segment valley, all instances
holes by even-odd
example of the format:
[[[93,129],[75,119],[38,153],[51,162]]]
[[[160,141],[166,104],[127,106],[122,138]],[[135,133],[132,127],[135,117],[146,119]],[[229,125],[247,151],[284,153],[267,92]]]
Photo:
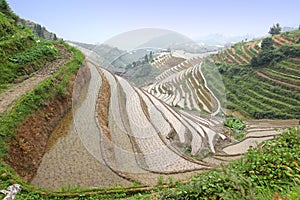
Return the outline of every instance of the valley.
[[[255,195],[262,199],[266,189],[271,195],[276,192],[286,195],[299,189],[299,165],[300,73],[300,30],[293,30],[250,41],[246,39],[216,52],[197,46],[184,36],[166,30],[167,34],[148,39],[133,49],[122,49],[112,45],[115,41],[99,45],[60,40],[40,25],[19,18],[9,7],[4,0],[0,0],[0,97],[0,188],[4,189],[13,184],[20,184],[22,190],[17,195],[17,199],[117,199],[121,198],[146,199],[221,199],[251,199]],[[137,38],[135,29],[133,41]]]

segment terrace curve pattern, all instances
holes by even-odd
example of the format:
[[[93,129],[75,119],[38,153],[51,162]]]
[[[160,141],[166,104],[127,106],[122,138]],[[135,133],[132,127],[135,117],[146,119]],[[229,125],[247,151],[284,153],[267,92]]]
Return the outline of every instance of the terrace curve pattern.
[[[187,60],[177,65],[166,70],[158,76],[157,75],[156,80],[152,85],[147,86],[146,90],[151,94],[157,98],[172,106],[181,108],[186,110],[203,111],[207,113],[212,113],[218,109],[218,101],[213,94],[206,85],[204,76],[201,71],[202,58],[198,57],[194,57]]]
[[[117,185],[128,186],[136,182],[148,185],[155,185],[159,177],[170,178],[177,180],[183,180],[202,170],[210,169],[214,165],[204,161],[197,160],[192,156],[204,156],[210,152],[215,152],[215,145],[218,140],[225,139],[218,128],[222,125],[222,121],[217,117],[204,118],[173,107],[176,96],[172,97],[173,101],[168,101],[151,94],[151,88],[165,88],[160,80],[166,80],[165,75],[171,80],[181,80],[184,84],[175,89],[177,94],[185,95],[190,101],[188,108],[205,109],[211,113],[211,104],[201,101],[200,94],[204,96],[210,91],[205,88],[198,92],[187,94],[185,90],[179,88],[190,87],[194,84],[200,85],[204,82],[199,71],[199,59],[194,59],[190,62],[186,62],[177,67],[186,68],[179,73],[162,74],[157,78],[158,82],[146,90],[135,87],[128,81],[98,66],[91,61],[87,60],[88,66],[92,74],[90,81],[80,95],[77,105],[73,106],[74,112],[73,116],[69,116],[69,125],[65,128],[68,133],[56,141],[45,155],[41,163],[37,173],[32,182],[35,186],[51,189],[57,189],[63,187],[108,187]],[[200,82],[195,82],[195,75]],[[58,128],[57,132],[65,131]]]

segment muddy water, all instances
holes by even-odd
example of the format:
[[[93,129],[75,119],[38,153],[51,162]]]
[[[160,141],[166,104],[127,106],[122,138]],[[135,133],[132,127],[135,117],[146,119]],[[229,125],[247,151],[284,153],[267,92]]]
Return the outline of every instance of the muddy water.
[[[125,186],[131,184],[129,181],[125,180],[117,175],[108,168],[103,161],[100,144],[100,137],[101,131],[99,130],[95,120],[95,111],[97,96],[101,83],[101,78],[95,67],[88,63],[91,73],[91,78],[89,84],[84,88],[79,96],[80,101],[77,106],[73,106],[73,112],[68,113],[57,127],[49,140],[47,151],[43,158],[37,173],[31,183],[36,186],[49,189],[58,189],[64,187],[72,188],[77,187],[107,187],[117,185]]]

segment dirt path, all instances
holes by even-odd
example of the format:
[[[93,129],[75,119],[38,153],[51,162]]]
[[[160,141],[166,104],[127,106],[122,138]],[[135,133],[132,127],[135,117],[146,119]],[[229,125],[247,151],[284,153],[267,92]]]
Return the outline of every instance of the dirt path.
[[[241,62],[234,57],[235,51],[236,50],[234,50],[230,52],[229,50],[230,49],[226,50],[227,52],[227,56],[226,54],[224,55],[228,58],[229,56],[230,60],[232,60],[233,63],[238,63],[236,64],[242,65],[242,62]],[[231,49],[233,49],[232,47]]]
[[[257,43],[256,42],[252,42],[250,47],[257,53],[258,53],[258,50],[255,48]]]
[[[241,61],[242,61],[246,64],[248,64],[249,63],[246,58],[243,57],[243,56],[236,52],[236,49],[232,47],[231,49],[234,56],[240,58],[235,60],[237,60],[242,63]]]
[[[26,93],[31,90],[42,81],[50,76],[34,76],[20,83],[6,91],[0,94],[0,113],[5,112],[3,111],[9,110],[13,107],[15,100],[19,99],[22,96]]]
[[[277,46],[278,47],[283,45],[284,44],[286,43],[280,40],[276,37],[274,37],[272,38],[275,44],[275,46]]]
[[[284,43],[288,44],[292,44],[294,43],[284,38],[279,35],[274,37],[276,38],[276,39]]]
[[[260,71],[256,71],[256,74],[259,76],[275,82],[278,83],[288,86],[293,87],[299,89],[300,89],[300,86],[295,85],[280,81],[272,78],[266,75]]]
[[[67,61],[71,58],[71,53],[67,50],[65,46],[61,45],[56,45],[57,48],[59,52],[58,54],[59,56],[57,59],[51,62],[47,62],[46,65],[39,70],[33,74],[33,76],[27,79],[4,92],[0,94],[0,113],[2,113],[6,111],[11,109],[14,105],[16,100],[22,97],[23,95],[32,90],[40,83],[44,80],[50,77],[56,71]]]

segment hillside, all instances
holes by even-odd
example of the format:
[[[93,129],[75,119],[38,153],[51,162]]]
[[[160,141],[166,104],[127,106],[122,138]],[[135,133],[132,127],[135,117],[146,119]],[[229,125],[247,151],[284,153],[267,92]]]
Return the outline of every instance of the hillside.
[[[300,114],[299,110],[300,102],[300,98],[299,94],[300,90],[300,54],[299,47],[300,30],[286,32],[272,37],[273,44],[270,51],[263,51],[261,47],[263,40],[237,43],[232,47],[225,50],[211,57],[209,62],[212,61],[217,65],[218,69],[222,75],[226,89],[227,107],[230,111],[226,113],[238,112],[245,117],[250,117],[258,119],[264,118],[275,119],[300,119]]]
[[[5,0],[0,0],[0,53],[1,57],[0,64],[0,142],[0,169],[2,177],[0,181],[0,187],[4,189],[9,185],[19,182],[30,180],[35,173],[46,150],[47,142],[51,133],[57,125],[60,120],[66,113],[70,109],[72,101],[73,80],[79,68],[83,63],[83,54],[74,48],[61,41],[49,41],[35,36],[33,31],[19,23],[20,18],[11,10]],[[88,70],[81,73],[88,75]]]
[[[42,26],[27,21],[27,26],[9,7],[5,0],[0,0],[0,57],[0,116],[0,189],[5,189],[14,184],[20,184],[21,189],[15,199],[116,199],[120,198],[151,199],[271,199],[275,193],[278,197],[284,194],[284,199],[299,199],[300,146],[299,141],[299,89],[299,60],[299,30],[289,32],[256,41],[243,41],[215,55],[193,54],[199,50],[193,49],[189,52],[182,50],[145,48],[126,52],[111,46],[47,40]],[[150,41],[146,45],[168,42],[165,36]],[[244,120],[223,114],[243,116]],[[183,49],[191,47],[184,45]],[[6,194],[0,194],[1,199]]]
[[[50,32],[44,27],[39,24],[33,22],[29,20],[24,19],[20,19],[19,22],[21,24],[31,29],[36,37],[39,37],[48,40],[56,40],[58,39],[55,33]]]

